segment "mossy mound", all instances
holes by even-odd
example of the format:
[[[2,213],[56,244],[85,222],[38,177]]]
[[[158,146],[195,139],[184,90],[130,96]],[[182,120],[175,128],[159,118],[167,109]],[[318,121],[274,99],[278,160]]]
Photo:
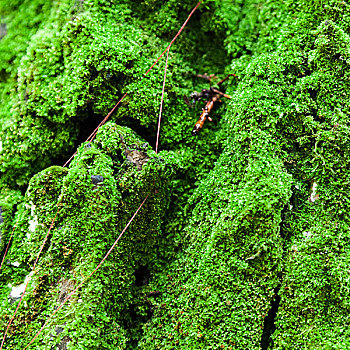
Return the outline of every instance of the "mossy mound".
[[[47,328],[41,341],[35,344],[36,349],[47,349],[48,344],[70,343],[70,347],[87,348],[97,347],[114,349],[128,342],[135,331],[130,325],[136,316],[141,319],[147,315],[147,301],[141,294],[152,270],[156,269],[163,252],[161,246],[161,225],[165,211],[169,204],[168,183],[177,167],[175,157],[168,153],[157,156],[144,141],[138,139],[129,129],[107,123],[100,131],[94,144],[82,146],[69,169],[56,166],[50,167],[31,178],[26,195],[25,206],[19,213],[20,219],[7,264],[2,270],[2,280],[10,284],[2,287],[2,295],[6,296],[2,303],[2,324],[6,325],[16,306],[16,285],[20,277],[28,273],[36,258],[43,240],[55,216],[54,224],[34,275],[31,280],[21,308],[9,332],[7,343],[10,348],[21,348],[30,341],[28,332],[32,337],[41,326],[43,318],[57,308],[74,288],[91,273],[107,252],[137,208],[148,195],[147,200],[125,235],[103,265],[73,298],[65,309]],[[127,152],[132,144],[139,157],[132,158]],[[131,161],[142,156],[143,164],[139,167]],[[142,145],[142,150],[138,150],[138,144]]]
[[[291,178],[283,168],[283,163],[273,157],[274,143],[269,135],[265,135],[266,139],[262,140],[262,133],[259,138],[248,135],[237,135],[236,141],[226,148],[210,175],[201,184],[192,199],[196,204],[192,212],[193,216],[192,222],[186,229],[187,235],[184,242],[188,247],[168,269],[166,274],[161,276],[161,297],[154,305],[156,312],[146,327],[146,336],[141,348],[146,349],[170,349],[175,347],[197,349],[204,349],[225,347],[252,349],[259,349],[263,330],[264,317],[268,311],[275,287],[279,284],[278,275],[281,263],[283,242],[280,235],[281,212],[290,195]]]
[[[75,349],[107,348],[134,349],[347,349],[349,321],[349,203],[347,194],[349,182],[350,8],[346,2],[335,0],[316,2],[300,1],[268,2],[216,0],[203,2],[170,50],[160,146],[163,151],[158,156],[153,152],[163,75],[164,62],[142,77],[154,60],[164,50],[195,4],[191,1],[66,1],[43,4],[39,1],[18,2],[8,11],[3,9],[6,31],[0,43],[6,49],[1,67],[2,101],[0,137],[2,227],[4,238],[9,237],[17,209],[18,225],[7,264],[1,274],[4,328],[16,304],[8,301],[12,286],[22,283],[29,272],[43,238],[59,207],[57,218],[25,299],[26,305],[10,330],[6,346],[21,349],[26,341],[23,334],[37,330],[46,317],[99,261],[145,196],[152,192],[140,214],[104,265],[56,317],[36,342],[37,349],[55,345]],[[183,95],[209,86],[195,75],[216,73],[221,79],[231,72],[238,76],[223,85],[232,98],[219,105],[197,138],[190,136],[203,100],[192,110],[183,103]],[[103,127],[90,147],[80,146],[70,168],[51,167],[29,179],[47,166],[61,164],[90,133],[126,91],[127,96],[109,124]],[[35,23],[21,20],[27,13],[34,17]],[[13,42],[18,43],[18,49],[11,55]]]

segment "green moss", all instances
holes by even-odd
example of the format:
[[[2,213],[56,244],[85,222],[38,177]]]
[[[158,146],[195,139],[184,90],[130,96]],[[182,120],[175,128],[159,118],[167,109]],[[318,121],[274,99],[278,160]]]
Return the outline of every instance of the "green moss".
[[[346,267],[349,263],[348,244],[349,237],[347,225],[341,222],[340,217],[325,213],[321,203],[304,205],[303,219],[308,221],[303,230],[295,230],[298,232],[288,248],[284,276],[281,290],[282,302],[277,321],[277,329],[274,338],[276,349],[283,349],[292,342],[296,346],[301,348],[316,349],[320,348],[329,349],[345,349],[349,346],[347,326],[349,322],[349,278]],[[300,220],[288,221],[293,230],[300,224]]]
[[[58,209],[57,217],[30,288],[24,307],[10,332],[7,344],[11,348],[23,348],[27,334],[40,328],[42,315],[49,314],[100,260],[146,195],[150,194],[140,213],[103,267],[52,321],[36,344],[38,349],[57,344],[74,349],[102,348],[139,349],[282,349],[303,348],[346,349],[349,324],[348,233],[349,131],[349,5],[342,1],[235,1],[204,1],[170,51],[159,154],[153,152],[165,58],[143,79],[143,74],[166,47],[195,4],[191,1],[90,1],[82,2],[65,1],[41,4],[37,1],[13,3],[8,10],[0,3],[7,32],[0,43],[3,48],[1,68],[2,97],[0,138],[1,204],[5,209],[4,238],[9,236],[17,203],[18,227],[8,260],[1,276],[2,328],[17,304],[8,304],[9,284],[17,285],[29,272],[44,237]],[[214,73],[222,78],[233,72],[238,76],[224,84],[232,99],[218,106],[212,114],[214,123],[207,122],[199,137],[192,138],[191,130],[203,105],[200,101],[193,110],[183,104],[183,96],[207,87],[207,82],[195,77],[199,73]],[[62,163],[96,126],[126,91],[127,96],[108,124],[102,127],[94,142],[80,146],[70,168],[50,167],[30,179],[32,175],[49,166]],[[275,322],[276,331],[271,335],[266,316],[276,292],[281,299]],[[103,183],[91,184],[91,176],[103,176]],[[19,190],[25,191],[28,183],[25,208]],[[139,279],[142,274],[147,285],[140,286]]]
[[[2,257],[9,242],[10,236],[4,234],[6,233],[4,232],[11,233],[16,222],[16,220],[12,220],[17,209],[17,205],[23,201],[23,197],[19,191],[12,190],[8,188],[3,188],[1,192],[0,201],[0,214],[1,218],[0,227],[0,247],[1,257]]]
[[[201,349],[215,348],[220,345],[243,348],[259,349],[264,317],[267,312],[274,288],[278,283],[278,273],[281,269],[282,243],[279,228],[281,221],[281,212],[290,195],[291,177],[285,172],[281,161],[271,156],[276,145],[270,137],[262,132],[247,134],[237,132],[232,141],[225,149],[209,176],[204,179],[191,200],[196,204],[192,211],[192,222],[186,229],[187,236],[184,242],[187,247],[177,260],[167,270],[167,276],[160,276],[161,299],[157,299],[154,307],[156,311],[150,322],[146,326],[146,334],[140,348],[149,349],[184,347],[186,343],[190,348]],[[152,288],[160,288],[157,284]]]
[[[176,168],[176,157],[169,155],[157,156],[146,144],[142,152],[147,162],[140,168],[124,157],[127,148],[132,143],[145,144],[129,130],[112,124],[106,124],[99,132],[95,143],[88,147],[81,147],[69,170],[57,166],[48,168],[31,179],[26,195],[26,206],[12,246],[11,261],[18,261],[30,267],[36,258],[44,237],[55,215],[55,221],[35,274],[31,282],[22,307],[8,339],[8,344],[14,348],[25,345],[30,339],[26,337],[21,339],[12,336],[25,331],[34,336],[41,324],[40,313],[51,313],[82,280],[91,273],[116,239],[134,212],[147,195],[147,201],[121,241],[103,265],[69,304],[50,324],[48,329],[36,344],[36,348],[47,348],[48,344],[59,343],[68,334],[70,346],[88,349],[94,346],[113,349],[129,341],[130,333],[123,320],[128,317],[130,307],[135,303],[140,303],[140,309],[145,302],[137,296],[142,288],[135,285],[135,271],[142,266],[150,266],[158,259],[157,248],[161,236],[160,225],[168,205],[167,194],[168,182]],[[15,305],[3,300],[2,324],[7,323]],[[57,327],[63,327],[64,331],[57,337],[49,336]],[[15,283],[8,274],[7,265],[2,272],[7,278],[6,283]],[[113,158],[103,150],[113,147]],[[28,310],[35,310],[34,314],[28,314]],[[7,285],[3,293],[8,293]],[[25,327],[30,321],[30,329]],[[97,175],[99,182],[94,181]]]

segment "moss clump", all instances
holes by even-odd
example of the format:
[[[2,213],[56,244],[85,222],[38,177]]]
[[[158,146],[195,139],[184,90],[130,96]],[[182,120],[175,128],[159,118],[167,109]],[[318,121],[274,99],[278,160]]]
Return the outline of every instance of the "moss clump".
[[[140,348],[145,349],[168,349],[187,346],[192,349],[225,347],[259,349],[264,318],[267,312],[274,288],[278,283],[278,272],[280,268],[283,244],[280,234],[281,212],[290,195],[291,178],[283,168],[283,163],[272,156],[275,144],[268,134],[258,134],[237,134],[234,142],[227,146],[210,174],[198,188],[192,199],[195,203],[192,222],[187,228],[186,249],[157,281],[161,286],[161,299],[157,298],[154,305],[155,313],[151,320],[146,326],[146,333]]]
[[[20,223],[12,247],[10,266],[16,261],[21,262],[17,268],[26,270],[34,263],[43,239],[56,214],[56,219],[35,274],[30,283],[28,292],[7,340],[8,347],[17,348],[23,347],[41,326],[42,314],[52,313],[82,280],[91,273],[109,249],[141,202],[148,196],[147,201],[121,241],[105,262],[102,269],[98,270],[58,316],[52,320],[47,330],[36,344],[36,348],[45,349],[49,346],[67,341],[71,346],[87,349],[95,346],[113,349],[130,341],[132,333],[126,325],[135,318],[143,318],[147,308],[145,300],[139,297],[144,285],[138,281],[135,270],[151,271],[162,253],[158,249],[161,236],[160,226],[168,203],[168,182],[176,168],[176,157],[166,154],[158,156],[147,145],[128,129],[107,123],[99,132],[95,143],[81,147],[69,170],[57,166],[48,168],[31,179],[26,195],[26,207],[22,210]],[[145,161],[140,169],[125,157],[127,147],[143,144],[142,153]],[[11,304],[11,298],[3,301],[1,323],[6,324],[16,304]],[[9,275],[7,265],[3,271],[6,285],[4,293],[8,292],[7,284],[17,284]],[[18,337],[23,332],[30,332],[30,337]],[[134,308],[134,316],[129,309]]]
[[[171,349],[175,348],[236,349],[347,348],[349,281],[347,276],[349,204],[346,193],[349,182],[349,58],[350,8],[346,2],[335,0],[318,2],[296,1],[205,1],[171,49],[161,136],[161,155],[152,152],[161,91],[162,69],[153,70],[143,79],[139,79],[173,36],[195,4],[191,1],[91,1],[82,2],[62,1],[43,8],[45,16],[38,15],[36,26],[26,23],[26,45],[23,40],[14,65],[5,57],[1,79],[4,89],[0,136],[1,204],[7,208],[7,221],[21,198],[11,202],[8,193],[25,189],[30,177],[39,170],[61,161],[98,123],[124,92],[130,93],[112,119],[114,123],[104,126],[90,148],[80,147],[70,169],[49,168],[32,179],[27,192],[29,208],[19,205],[19,223],[8,264],[2,275],[3,327],[15,303],[6,311],[11,290],[8,284],[16,285],[25,278],[48,226],[59,208],[55,226],[30,287],[33,293],[26,296],[28,308],[22,312],[8,338],[10,348],[21,348],[25,333],[40,328],[40,314],[49,314],[96,264],[146,195],[155,187],[160,193],[150,196],[135,223],[105,265],[67,307],[61,317],[55,318],[38,342],[38,348],[53,344],[74,348]],[[226,92],[232,96],[231,103],[219,105],[198,138],[189,135],[202,105],[191,110],[182,103],[182,96],[208,86],[196,77],[197,73],[237,74],[237,79],[226,82]],[[7,12],[9,38],[16,39],[13,25],[26,11],[24,2],[15,5],[19,15]],[[280,300],[275,321],[268,316],[272,300]],[[38,2],[33,1],[28,13],[38,13]],[[148,142],[150,146],[124,126],[129,127]],[[3,232],[9,235],[9,220]],[[28,230],[38,223],[34,232]]]

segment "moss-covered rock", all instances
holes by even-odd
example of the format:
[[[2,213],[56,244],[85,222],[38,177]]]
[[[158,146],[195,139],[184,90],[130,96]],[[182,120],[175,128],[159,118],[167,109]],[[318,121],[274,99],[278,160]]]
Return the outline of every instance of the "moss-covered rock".
[[[107,123],[97,135],[96,142],[81,147],[69,169],[56,166],[50,167],[33,177],[29,184],[19,226],[12,244],[12,251],[7,264],[3,269],[3,278],[7,276],[6,285],[1,288],[3,297],[10,291],[9,297],[3,300],[1,321],[4,326],[14,310],[16,295],[19,271],[24,275],[29,272],[36,259],[46,232],[52,227],[41,257],[29,284],[22,306],[8,335],[7,344],[12,348],[20,348],[30,341],[29,337],[18,338],[17,334],[29,333],[32,337],[41,326],[44,315],[53,312],[73,289],[90,274],[109,249],[142,201],[147,197],[145,204],[125,235],[103,265],[73,298],[62,314],[49,325],[42,339],[34,347],[45,349],[51,344],[65,342],[74,347],[88,349],[93,347],[114,349],[128,342],[134,330],[128,328],[128,322],[133,322],[131,317],[143,319],[147,311],[147,302],[139,296],[143,287],[162,254],[160,250],[161,226],[165,211],[169,204],[168,184],[177,166],[176,158],[169,153],[157,155],[151,149],[148,144],[141,140],[128,129]],[[142,156],[143,164],[139,166],[131,161]],[[131,158],[130,147],[135,148]]]
[[[27,278],[52,219],[56,218],[18,315],[9,331],[5,347],[13,349],[22,349],[50,314],[99,262],[145,197],[149,195],[144,206],[103,266],[50,322],[35,344],[35,348],[99,349],[347,349],[349,321],[349,202],[347,194],[349,181],[350,4],[339,0],[315,1],[204,1],[170,50],[160,141],[162,153],[153,153],[163,74],[164,60],[144,77],[144,73],[168,44],[196,3],[190,0],[104,1],[31,1],[13,2],[10,8],[1,3],[1,50],[0,204],[3,223],[0,249],[4,250],[13,225],[17,221],[13,244],[1,273],[1,328],[5,328],[16,306],[20,286]],[[192,110],[183,103],[183,95],[207,87],[207,83],[194,75],[216,73],[221,78],[232,72],[238,77],[223,83],[232,100],[219,105],[197,138],[190,135],[203,100]],[[92,143],[81,145],[69,169],[54,165],[63,163],[86,138],[126,91],[127,96],[109,124],[104,125]]]
[[[278,273],[281,268],[283,242],[280,234],[281,212],[290,196],[291,178],[283,168],[283,163],[273,156],[276,146],[270,136],[262,133],[259,135],[238,133],[236,137],[224,151],[212,172],[201,184],[193,197],[195,204],[192,222],[186,229],[187,234],[186,241],[188,246],[167,271],[167,275],[160,279],[162,287],[161,292],[162,298],[155,305],[156,313],[147,325],[145,339],[142,344],[142,349],[171,349],[175,347],[183,348],[204,349],[226,347],[252,349],[259,349],[263,330],[264,317],[267,312],[275,287],[279,284]]]

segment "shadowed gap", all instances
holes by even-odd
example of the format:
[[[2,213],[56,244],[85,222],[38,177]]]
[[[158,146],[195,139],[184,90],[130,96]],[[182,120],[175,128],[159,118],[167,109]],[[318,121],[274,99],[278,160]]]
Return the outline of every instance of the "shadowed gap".
[[[278,310],[281,298],[279,295],[280,286],[279,286],[274,289],[274,296],[272,300],[271,301],[271,305],[270,309],[264,319],[264,323],[262,336],[261,341],[261,350],[267,350],[272,348],[273,344],[272,336],[276,328],[275,321],[275,320]]]

